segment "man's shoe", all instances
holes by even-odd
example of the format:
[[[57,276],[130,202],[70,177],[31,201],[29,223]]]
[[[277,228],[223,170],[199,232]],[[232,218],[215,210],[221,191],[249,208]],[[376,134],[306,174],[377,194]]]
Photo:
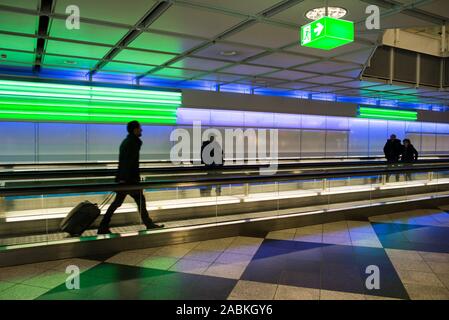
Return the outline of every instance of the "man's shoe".
[[[159,225],[154,223],[150,223],[146,225],[146,229],[148,230],[153,229],[159,229],[164,228],[164,225],[162,224]]]
[[[97,232],[98,235],[105,235],[110,234],[112,233],[110,229],[108,228],[99,228]]]

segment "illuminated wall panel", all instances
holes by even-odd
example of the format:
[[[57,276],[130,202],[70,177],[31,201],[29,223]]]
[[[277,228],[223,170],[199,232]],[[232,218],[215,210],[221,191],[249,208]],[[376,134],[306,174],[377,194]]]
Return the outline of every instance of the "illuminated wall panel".
[[[407,111],[391,109],[372,108],[360,106],[358,110],[358,117],[363,118],[372,119],[395,120],[415,121],[418,120],[418,116],[417,112],[413,111]]]
[[[176,110],[182,104],[181,92],[175,92],[89,86],[17,81],[0,80],[0,120],[38,121],[43,122],[70,122],[93,123],[125,123],[135,119],[144,124],[176,124]]]

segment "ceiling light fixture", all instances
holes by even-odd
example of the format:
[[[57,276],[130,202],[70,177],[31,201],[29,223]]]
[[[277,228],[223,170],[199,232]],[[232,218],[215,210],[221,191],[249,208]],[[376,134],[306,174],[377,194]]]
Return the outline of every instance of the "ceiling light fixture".
[[[72,65],[76,65],[78,63],[76,61],[72,60],[68,60],[64,61],[64,64]]]
[[[312,9],[306,12],[306,17],[310,20],[317,20],[326,16],[326,8],[324,7],[320,7],[322,8],[318,8]],[[340,19],[346,16],[347,14],[347,10],[343,8],[339,7],[327,7],[328,11],[327,16],[333,18]]]
[[[7,54],[1,54],[0,57],[2,59],[6,59],[7,58]]]
[[[235,56],[239,53],[236,51],[222,51],[221,50],[220,55],[225,56]]]

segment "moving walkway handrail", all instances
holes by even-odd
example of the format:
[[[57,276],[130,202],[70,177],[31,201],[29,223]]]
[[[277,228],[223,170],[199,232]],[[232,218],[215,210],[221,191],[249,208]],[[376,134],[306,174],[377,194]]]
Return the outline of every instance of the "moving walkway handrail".
[[[0,188],[0,196],[19,196],[32,195],[55,194],[87,193],[92,192],[118,191],[148,189],[156,189],[179,188],[233,184],[257,183],[268,182],[278,182],[291,180],[295,181],[300,180],[325,179],[379,175],[424,172],[449,171],[449,164],[444,165],[422,166],[408,165],[393,167],[385,167],[381,170],[377,169],[350,170],[339,170],[320,172],[288,173],[278,173],[270,176],[264,175],[240,176],[225,176],[183,177],[179,179],[156,180],[132,185],[126,185],[114,183],[100,183],[73,185],[67,186],[62,185],[23,187],[12,187]]]
[[[44,167],[48,166],[55,167],[80,166],[102,166],[117,165],[119,161],[75,161],[73,162],[30,162],[10,163],[4,162],[0,163],[0,168],[24,167],[28,167],[32,166],[37,167]],[[358,159],[361,161],[372,161],[380,159],[384,159],[384,156],[360,156],[338,157],[279,157],[279,161],[292,161],[329,160],[341,159],[345,160]],[[172,162],[168,159],[164,160],[142,160],[140,164],[166,164]],[[422,157],[442,158],[441,160],[449,159],[449,154],[436,154],[434,155],[423,155]],[[264,159],[258,159],[262,161]]]
[[[9,181],[13,180],[63,178],[90,178],[111,177],[116,176],[117,168],[110,168],[108,169],[77,169],[29,171],[12,171],[0,172],[0,181]],[[203,165],[189,166],[171,166],[148,168],[141,168],[141,175],[180,174],[190,174],[210,172],[214,173],[219,172],[229,172],[241,170],[259,170],[262,168],[268,168],[268,164],[247,164],[243,165],[228,165],[221,167],[213,168],[208,168]],[[311,163],[278,163],[278,168],[283,170],[287,169],[296,170],[329,167],[334,168],[349,167],[353,166],[356,169],[363,167],[377,166],[375,167],[385,166],[389,163],[385,161],[356,161],[354,162],[333,162]],[[437,164],[449,163],[449,159],[430,159],[428,160],[420,160],[415,163],[416,165]]]

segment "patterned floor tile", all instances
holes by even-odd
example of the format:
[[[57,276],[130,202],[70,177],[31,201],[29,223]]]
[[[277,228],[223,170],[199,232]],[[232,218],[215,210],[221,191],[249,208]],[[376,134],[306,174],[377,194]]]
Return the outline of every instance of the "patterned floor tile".
[[[48,291],[48,289],[20,284],[17,284],[4,290],[0,294],[0,300],[33,300],[37,298]]]
[[[105,262],[119,264],[134,266],[137,265],[148,257],[148,255],[138,254],[140,253],[128,252],[124,252],[117,254],[106,260]]]
[[[246,264],[225,264],[215,262],[215,263],[211,264],[203,274],[208,276],[212,276],[230,279],[234,279],[239,280],[241,277],[247,266]]]
[[[178,260],[173,266],[169,268],[170,271],[187,273],[196,274],[203,274],[211,264],[211,262],[206,262],[197,260],[193,260],[185,258],[181,258],[183,259]]]
[[[274,299],[277,300],[319,300],[320,296],[320,290],[318,289],[305,288],[299,287],[279,285],[276,292]]]
[[[0,281],[0,293],[5,290],[15,285],[15,283],[3,281]]]
[[[320,300],[366,300],[365,296],[363,294],[359,294],[344,292],[335,291],[327,290],[321,290],[320,293]]]
[[[423,285],[415,284],[405,284],[405,287],[409,295],[411,300],[449,300],[449,290],[443,287],[435,287]]]
[[[51,289],[65,282],[68,276],[69,275],[64,272],[53,270],[48,270],[44,272],[22,282],[22,284],[49,289]]]
[[[239,280],[227,299],[232,300],[272,300],[276,294],[277,285],[264,283],[258,283],[258,282]]]
[[[405,270],[398,270],[398,273],[403,284],[412,284],[428,286],[435,287],[444,287],[444,285],[434,273],[430,272],[409,271]]]

